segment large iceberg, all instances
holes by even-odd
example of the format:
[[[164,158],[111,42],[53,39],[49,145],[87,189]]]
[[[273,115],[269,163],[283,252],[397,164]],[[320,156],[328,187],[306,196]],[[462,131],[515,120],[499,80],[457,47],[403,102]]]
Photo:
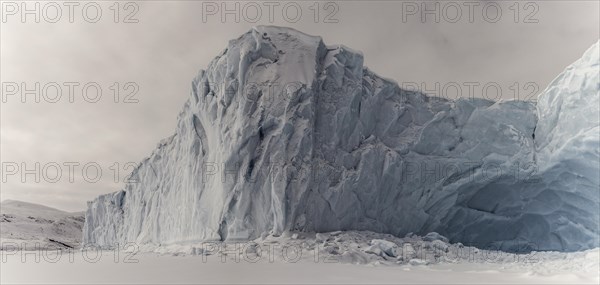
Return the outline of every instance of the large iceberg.
[[[368,230],[396,235],[437,232],[455,242],[514,251],[529,250],[551,250],[574,251],[598,246],[599,222],[599,64],[597,43],[577,62],[565,70],[541,95],[538,103],[519,101],[496,102],[480,99],[447,100],[401,89],[395,82],[382,78],[363,66],[363,54],[343,46],[326,46],[320,37],[310,36],[289,28],[259,26],[236,39],[193,80],[190,97],[179,115],[175,134],[161,142],[156,150],[139,165],[123,191],[101,196],[88,204],[83,235],[84,243],[107,247],[128,242],[156,246],[212,240],[247,240],[269,233],[276,235],[288,231]]]

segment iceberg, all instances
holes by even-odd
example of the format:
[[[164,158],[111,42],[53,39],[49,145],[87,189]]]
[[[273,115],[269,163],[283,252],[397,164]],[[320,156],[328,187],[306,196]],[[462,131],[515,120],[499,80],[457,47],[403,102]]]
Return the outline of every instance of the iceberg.
[[[397,83],[379,76],[364,66],[362,53],[340,45],[328,46],[321,39],[289,28],[258,26],[233,41],[192,81],[191,93],[178,117],[175,134],[164,140],[132,173],[132,180],[122,191],[101,196],[88,203],[83,234],[83,243],[106,247],[133,242],[151,247],[207,241],[251,240],[266,234],[278,235],[291,231],[319,232],[365,230],[396,235],[438,233],[455,242],[510,251],[552,250],[573,251],[598,247],[600,187],[598,42],[567,69],[540,95],[538,102],[467,99],[449,100],[399,88]]]

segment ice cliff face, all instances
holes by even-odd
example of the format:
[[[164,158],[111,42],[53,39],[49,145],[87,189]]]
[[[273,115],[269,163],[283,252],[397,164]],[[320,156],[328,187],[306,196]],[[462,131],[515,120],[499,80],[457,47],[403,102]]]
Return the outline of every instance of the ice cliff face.
[[[397,84],[378,76],[363,66],[363,55],[342,46],[326,46],[319,37],[308,36],[292,29],[260,26],[230,42],[226,50],[193,80],[190,98],[179,115],[176,133],[159,144],[158,148],[132,174],[137,183],[129,183],[123,191],[101,196],[89,204],[84,229],[84,242],[109,247],[117,243],[136,242],[140,244],[161,245],[209,240],[251,239],[266,233],[278,234],[291,230],[305,231],[368,230],[399,235],[437,231],[455,241],[512,250],[575,250],[598,246],[598,155],[598,44],[557,79],[541,97],[538,106],[529,102],[494,102],[476,99],[443,100],[400,89]]]
[[[556,78],[539,98],[537,106],[538,122],[535,133],[535,138],[540,179],[539,183],[533,183],[526,190],[531,193],[538,193],[535,198],[538,202],[530,206],[531,211],[545,217],[545,223],[540,223],[544,230],[549,231],[548,243],[555,248],[573,249],[599,247],[600,193],[600,98],[600,51],[598,42],[586,51],[582,58],[570,66]]]

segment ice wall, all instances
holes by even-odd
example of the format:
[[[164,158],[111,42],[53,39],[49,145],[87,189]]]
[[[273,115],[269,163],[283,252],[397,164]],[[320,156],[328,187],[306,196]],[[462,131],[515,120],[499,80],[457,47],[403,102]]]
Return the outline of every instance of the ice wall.
[[[285,231],[369,230],[395,234],[440,232],[454,241],[509,250],[575,250],[598,246],[598,58],[597,45],[577,63],[565,71],[540,98],[539,106],[529,102],[494,102],[478,99],[462,99],[450,101],[400,89],[397,84],[378,76],[363,66],[363,54],[342,46],[326,46],[319,37],[306,35],[292,29],[260,26],[236,39],[194,79],[190,97],[179,116],[175,134],[161,143],[132,175],[139,182],[127,184],[122,192],[104,195],[89,203],[84,230],[84,242],[107,247],[128,242],[157,246],[206,240],[251,239],[266,233],[280,234]],[[576,122],[592,116],[596,121]]]

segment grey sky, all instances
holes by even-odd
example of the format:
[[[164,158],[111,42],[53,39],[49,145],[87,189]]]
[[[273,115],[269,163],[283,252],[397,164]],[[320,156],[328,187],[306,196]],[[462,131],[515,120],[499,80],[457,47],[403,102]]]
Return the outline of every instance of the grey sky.
[[[134,10],[120,7],[120,23],[114,23],[110,2],[98,2],[104,13],[97,23],[87,23],[77,12],[72,24],[64,13],[58,23],[36,22],[31,15],[23,24],[19,15],[9,15],[1,25],[1,81],[5,84],[25,82],[31,89],[37,81],[43,86],[51,81],[62,85],[63,97],[56,103],[36,102],[31,94],[23,104],[18,96],[8,96],[1,106],[1,159],[5,167],[13,162],[19,165],[18,174],[7,176],[1,187],[1,199],[14,199],[43,204],[71,211],[83,210],[87,201],[100,194],[119,190],[124,183],[113,180],[115,162],[120,166],[120,181],[130,169],[125,163],[138,162],[149,154],[160,140],[172,134],[175,128],[177,114],[189,94],[191,79],[225,48],[229,39],[236,38],[254,25],[267,24],[289,26],[313,35],[320,35],[327,44],[342,44],[363,52],[366,66],[380,75],[403,84],[424,83],[428,90],[454,81],[462,86],[466,82],[486,83],[497,82],[505,99],[514,98],[513,84],[518,81],[521,98],[534,89],[523,89],[526,83],[531,82],[542,91],[548,83],[599,38],[599,1],[557,1],[535,2],[530,6],[512,1],[500,2],[503,14],[495,24],[481,15],[484,2],[474,8],[474,21],[470,24],[464,2],[440,2],[440,10],[450,3],[461,5],[463,14],[456,23],[451,23],[454,6],[446,8],[447,18],[442,14],[437,24],[430,14],[424,23],[419,14],[402,16],[409,7],[401,2],[376,2],[370,1],[334,2],[338,9],[331,19],[337,19],[339,23],[324,23],[324,18],[334,7],[320,3],[318,24],[314,20],[314,2],[297,2],[303,12],[297,23],[286,22],[279,7],[284,5],[275,6],[273,23],[269,22],[267,6],[260,4],[263,14],[257,23],[248,23],[242,15],[238,24],[230,14],[223,24],[219,13],[202,18],[203,1],[172,1],[137,2],[140,10],[134,16],[140,23],[121,23],[124,16]],[[120,103],[114,103],[110,86],[115,82],[134,82],[139,86],[138,103],[123,103],[122,98],[127,91],[121,90]],[[81,95],[81,87],[89,82],[97,82],[102,89],[102,98],[96,103],[87,103]],[[87,163],[99,163],[103,177],[96,183],[86,181],[82,175],[82,167]],[[48,170],[50,178],[42,175],[38,184],[30,174],[21,179],[22,164],[31,170],[37,162]],[[64,82],[76,82],[74,102],[69,102]],[[61,165],[62,176],[56,184],[48,181],[55,177],[51,162]],[[69,182],[67,162],[76,162],[73,182]],[[481,88],[476,88],[476,97],[482,97]],[[519,12],[516,24],[514,11],[518,6]],[[241,10],[248,2],[239,2]],[[94,178],[92,167],[88,173]],[[533,20],[538,23],[524,23]]]

